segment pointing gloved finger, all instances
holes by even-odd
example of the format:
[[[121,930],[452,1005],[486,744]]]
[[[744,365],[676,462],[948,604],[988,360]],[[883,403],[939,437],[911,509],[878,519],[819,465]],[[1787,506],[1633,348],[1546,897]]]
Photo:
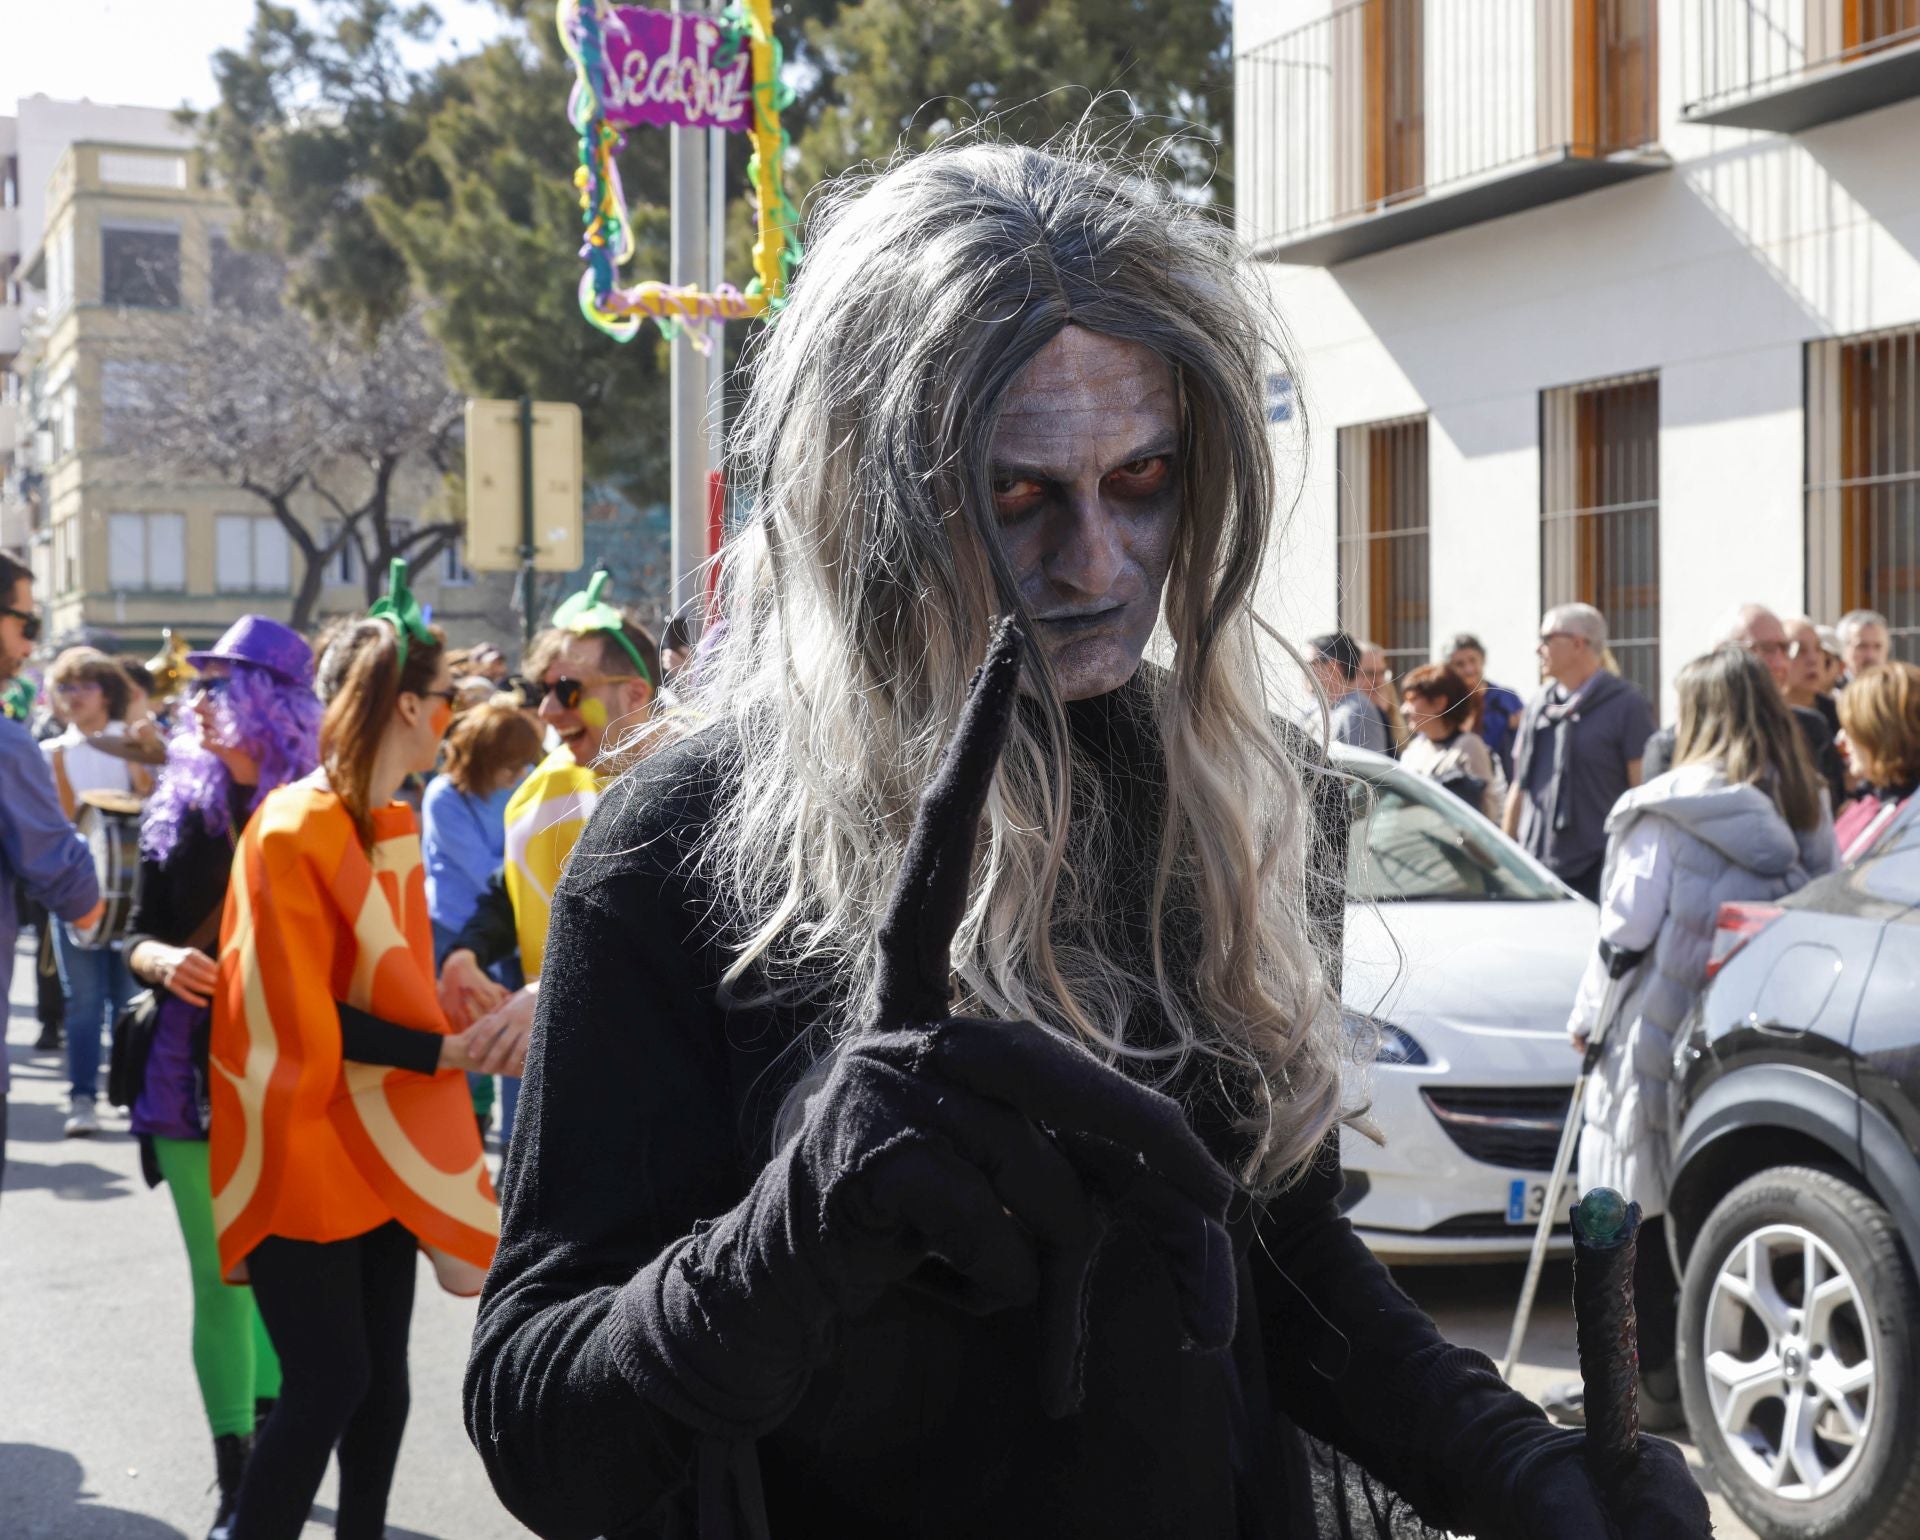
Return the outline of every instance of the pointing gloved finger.
[[[920,804],[879,932],[876,1004],[871,1027],[899,1027],[942,1019],[948,1012],[951,988],[951,941],[964,914],[980,820],[1012,719],[1024,648],[1023,634],[1008,618],[997,622],[984,662],[974,676],[953,737]]]
[[[1087,1052],[1030,1023],[957,1020],[938,1024],[915,1054],[914,1068],[1012,1106],[1049,1129],[1099,1137],[1133,1155],[1172,1184],[1205,1213],[1223,1216],[1235,1185],[1192,1129],[1179,1104],[1093,1059]],[[910,1044],[875,1045],[874,1052],[892,1054]]]
[[[985,1314],[1031,1302],[1039,1292],[1039,1268],[1033,1241],[1009,1215],[980,1173],[951,1151],[927,1140],[910,1140],[894,1147],[872,1163],[857,1181],[864,1190],[869,1220],[887,1228],[904,1228],[916,1236],[924,1254],[898,1251],[906,1276],[968,1313]],[[945,1265],[931,1272],[922,1267],[926,1255]]]

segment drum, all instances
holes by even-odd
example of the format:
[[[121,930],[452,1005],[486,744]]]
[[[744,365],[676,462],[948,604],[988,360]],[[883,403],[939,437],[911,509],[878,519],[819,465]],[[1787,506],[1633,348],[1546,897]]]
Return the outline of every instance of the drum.
[[[91,854],[105,907],[100,922],[85,932],[68,925],[68,937],[75,946],[85,950],[101,950],[126,936],[130,924],[139,859],[139,837],[143,798],[128,792],[97,790],[80,793],[75,828]]]

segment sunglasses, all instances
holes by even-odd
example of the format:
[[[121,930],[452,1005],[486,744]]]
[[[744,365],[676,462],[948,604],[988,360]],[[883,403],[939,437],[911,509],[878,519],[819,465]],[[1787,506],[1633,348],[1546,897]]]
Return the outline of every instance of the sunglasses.
[[[25,641],[32,642],[39,638],[42,622],[39,613],[10,606],[0,606],[0,613],[22,621],[22,634]]]
[[[555,696],[562,710],[573,710],[577,708],[585,691],[591,687],[576,679],[561,676],[546,684],[530,684],[530,689],[537,692],[538,701],[543,703],[548,696]],[[606,675],[598,683],[605,684],[635,681],[639,679],[639,675]]]
[[[223,675],[196,679],[189,688],[186,698],[188,704],[192,705],[204,700],[216,700],[224,696],[231,682],[229,677]]]

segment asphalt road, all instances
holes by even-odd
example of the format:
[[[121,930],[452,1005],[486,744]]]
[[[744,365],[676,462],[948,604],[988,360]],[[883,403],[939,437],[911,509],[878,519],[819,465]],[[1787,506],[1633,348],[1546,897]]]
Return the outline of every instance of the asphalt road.
[[[189,1354],[190,1296],[184,1257],[168,1200],[145,1187],[124,1114],[108,1111],[97,1139],[62,1139],[66,1085],[59,1055],[35,1054],[30,970],[17,962],[6,1044],[13,1072],[4,1196],[0,1198],[0,1536],[8,1540],[202,1540],[213,1509],[211,1452]],[[529,1534],[500,1508],[461,1426],[457,1391],[475,1306],[442,1293],[422,1262],[410,1356],[414,1398],[390,1508],[388,1540],[509,1540]],[[1517,1266],[1400,1269],[1399,1280],[1453,1339],[1497,1356],[1502,1352],[1520,1279]],[[1576,1373],[1568,1273],[1561,1267],[1548,1270],[1517,1386],[1530,1394]],[[305,1536],[330,1536],[335,1476],[328,1473]],[[1718,1535],[1733,1540],[1752,1535],[1711,1491]]]

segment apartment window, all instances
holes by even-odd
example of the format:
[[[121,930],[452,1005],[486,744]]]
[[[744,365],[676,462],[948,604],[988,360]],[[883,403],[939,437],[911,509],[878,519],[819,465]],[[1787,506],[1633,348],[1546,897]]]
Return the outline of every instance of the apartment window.
[[[1573,0],[1572,19],[1572,148],[1577,155],[1604,155],[1652,142],[1657,136],[1657,38],[1654,0]]]
[[[1875,609],[1888,616],[1897,656],[1920,661],[1920,328],[1904,328],[1847,339],[1825,339],[1807,345],[1806,376],[1806,530],[1809,609],[1829,617],[1860,608]]]
[[[61,592],[73,593],[78,587],[78,564],[75,535],[76,519],[70,518],[55,527],[56,563],[61,576]]]
[[[174,513],[116,513],[107,515],[109,587],[115,592],[155,591],[177,593],[186,591],[185,515]]]
[[[250,316],[270,316],[278,311],[281,269],[270,253],[247,250],[232,243],[226,235],[216,233],[210,237],[210,295],[212,305]]]
[[[215,520],[216,552],[216,587],[223,593],[282,593],[290,588],[289,544],[286,533],[276,519],[244,515],[221,515]]]
[[[1920,38],[1920,0],[1825,0],[1826,6],[1839,8],[1843,45],[1849,54],[1872,52]],[[1821,0],[1811,0],[1817,6]]]
[[[46,260],[48,307],[50,316],[59,317],[73,302],[73,232],[70,224],[64,226],[49,239]]]
[[[444,547],[440,557],[439,568],[440,583],[442,587],[455,587],[470,586],[474,581],[474,575],[464,563],[461,538],[457,536]]]
[[[0,161],[0,208],[11,209],[20,207],[19,164],[17,155],[10,155]]]
[[[1596,606],[1607,618],[1611,647],[1623,675],[1652,699],[1659,699],[1659,398],[1656,372],[1548,390],[1541,397],[1542,491],[1542,594],[1544,607],[1579,601]]]
[[[1426,0],[1364,0],[1333,13],[1331,37],[1334,91],[1336,212],[1343,215],[1380,207],[1418,193],[1425,187],[1424,18]]]
[[[110,359],[102,362],[100,380],[102,446],[110,449],[125,448],[137,443],[143,415],[151,413],[169,390],[176,388],[182,373],[178,366],[151,360]]]
[[[47,385],[43,399],[45,403],[44,426],[45,443],[44,452],[47,461],[58,460],[73,452],[77,446],[78,391],[70,370],[64,371]]]
[[[1338,436],[1340,625],[1353,636],[1377,642],[1387,654],[1389,670],[1395,677],[1428,662],[1430,655],[1430,577],[1428,515],[1428,433],[1426,416],[1340,429]]]
[[[358,585],[361,580],[361,565],[357,541],[350,535],[341,544],[328,564],[326,578],[329,583],[344,586]],[[329,544],[339,537],[342,527],[339,521],[330,521],[324,527],[323,540]]]
[[[108,305],[154,308],[178,308],[180,304],[180,234],[176,227],[156,225],[106,225],[101,230],[102,272],[102,302]]]

